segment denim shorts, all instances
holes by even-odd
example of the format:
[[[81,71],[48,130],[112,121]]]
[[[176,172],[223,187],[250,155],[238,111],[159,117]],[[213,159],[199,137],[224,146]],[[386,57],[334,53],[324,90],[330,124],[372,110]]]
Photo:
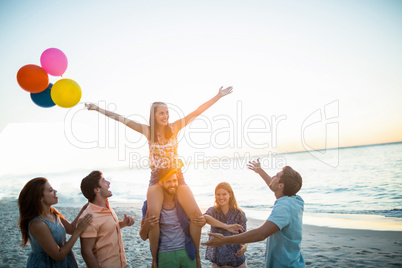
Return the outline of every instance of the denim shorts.
[[[154,169],[156,170],[152,170],[151,175],[151,176],[149,184],[149,188],[150,187],[158,183],[159,182],[158,169]],[[178,179],[178,185],[186,185],[183,174],[181,170],[182,169],[179,169],[176,174]]]

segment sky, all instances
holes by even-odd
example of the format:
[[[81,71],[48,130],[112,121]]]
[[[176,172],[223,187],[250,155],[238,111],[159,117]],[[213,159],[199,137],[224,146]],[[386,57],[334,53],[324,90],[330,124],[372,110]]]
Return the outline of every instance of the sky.
[[[216,158],[323,149],[402,141],[402,2],[383,0],[297,1],[97,1],[12,1],[0,0],[0,93],[0,175],[55,171],[101,166],[133,167],[145,165],[148,155],[148,144],[143,136],[84,108],[84,103],[92,102],[142,123],[148,122],[150,104],[155,101],[165,101],[170,109],[172,121],[186,115],[217,94],[219,87],[233,86],[233,93],[223,98],[180,133],[180,156],[188,162],[204,161]],[[62,77],[72,79],[80,85],[82,92],[80,103],[70,109],[61,107],[43,108],[36,106],[31,100],[28,92],[19,87],[16,78],[17,71],[26,64],[40,65],[40,56],[47,48],[59,48],[68,58],[68,68]],[[49,76],[50,83],[63,78]]]

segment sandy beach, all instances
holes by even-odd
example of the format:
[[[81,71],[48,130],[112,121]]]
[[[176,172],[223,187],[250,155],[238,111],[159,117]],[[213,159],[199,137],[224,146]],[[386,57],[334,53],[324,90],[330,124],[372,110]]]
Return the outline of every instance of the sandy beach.
[[[402,267],[402,231],[377,231],[333,228],[304,225],[303,232],[302,253],[306,261],[307,267]],[[18,216],[17,201],[9,201],[1,200],[0,204],[2,208],[0,220],[1,229],[0,234],[0,268],[11,267],[25,267],[30,250],[29,246],[23,248],[19,246],[21,237],[17,224]],[[138,234],[141,218],[141,211],[138,204],[133,206],[126,204],[124,206],[112,204],[117,214],[121,219],[124,213],[132,215],[136,222],[132,227],[124,228],[122,231],[128,263],[128,267],[150,267],[151,259],[149,248],[149,243],[141,240]],[[257,243],[250,244],[246,253],[247,262],[249,267],[263,267],[265,250],[265,240]],[[72,221],[78,212],[80,208],[57,207],[66,218]],[[86,267],[80,253],[80,246],[79,242],[74,245],[73,250],[80,267]],[[210,267],[210,263],[204,259],[206,249],[202,245],[200,250],[203,267]],[[263,221],[249,219],[248,224],[249,230],[258,227]],[[210,226],[206,225],[202,231],[202,241],[206,241]]]

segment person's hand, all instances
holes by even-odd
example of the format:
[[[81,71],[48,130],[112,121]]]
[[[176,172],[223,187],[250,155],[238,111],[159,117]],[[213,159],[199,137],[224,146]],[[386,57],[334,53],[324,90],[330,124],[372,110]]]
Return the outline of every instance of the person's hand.
[[[91,215],[93,214],[87,214],[81,219],[80,220],[77,226],[76,231],[81,235],[92,221],[93,216]]]
[[[146,216],[143,220],[141,226],[144,230],[149,230],[153,228],[159,224],[159,218],[155,216],[148,217],[149,213],[147,210]]]
[[[238,258],[239,257],[243,256],[247,248],[247,244],[242,244],[240,250],[235,254]]]
[[[97,110],[100,108],[98,106],[92,103],[85,103],[85,107],[89,110]]]
[[[89,204],[89,202],[87,202],[81,209],[78,215],[77,214],[77,218],[71,223],[73,225],[71,226],[77,227],[77,222],[81,215],[85,210],[88,206]]]
[[[212,247],[212,248],[223,245],[225,237],[221,234],[215,233],[209,233],[208,235],[210,236],[210,240],[206,242],[200,244],[204,245]]]
[[[124,213],[124,217],[122,221],[124,227],[125,225],[125,227],[133,225],[135,221],[132,216],[128,216],[125,214]]]
[[[200,216],[195,218],[192,220],[192,224],[193,223],[202,228],[206,223],[206,220],[204,216]]]
[[[242,233],[244,230],[243,226],[242,226],[238,224],[229,224],[231,225],[226,225],[226,229],[225,227],[226,230],[236,234],[239,233],[239,229]]]
[[[251,170],[252,170],[257,173],[259,173],[261,170],[261,165],[258,157],[257,161],[250,161],[248,162],[247,167]]]
[[[219,96],[222,97],[227,95],[231,93],[232,93],[233,88],[232,86],[226,87],[228,88],[223,89],[223,85],[219,90]]]

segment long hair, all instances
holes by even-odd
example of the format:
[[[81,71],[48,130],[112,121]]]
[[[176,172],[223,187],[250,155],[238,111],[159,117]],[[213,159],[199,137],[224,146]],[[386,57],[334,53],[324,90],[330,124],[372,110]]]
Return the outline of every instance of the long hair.
[[[30,180],[23,188],[19,194],[18,203],[20,215],[19,219],[18,224],[20,228],[22,236],[22,241],[21,245],[24,246],[28,243],[29,238],[29,234],[28,230],[30,221],[44,212],[42,207],[41,198],[43,197],[45,188],[44,186],[48,180],[42,177],[38,177]],[[61,216],[61,214],[55,209],[51,207],[51,212]]]
[[[229,209],[233,209],[237,210],[242,211],[240,207],[238,206],[233,190],[231,186],[228,182],[222,182],[218,184],[215,189],[215,200],[214,205],[218,212],[222,211],[221,210],[221,208],[219,204],[216,199],[216,192],[220,189],[222,189],[228,192],[231,197],[230,196],[229,203]]]
[[[150,134],[151,144],[158,140],[157,139],[156,126],[155,113],[157,108],[163,106],[167,107],[167,105],[165,103],[161,102],[155,102],[151,105],[149,122],[150,130]],[[169,125],[167,125],[166,124],[164,134],[165,132],[165,139],[169,139],[171,138],[173,134],[171,129]]]

